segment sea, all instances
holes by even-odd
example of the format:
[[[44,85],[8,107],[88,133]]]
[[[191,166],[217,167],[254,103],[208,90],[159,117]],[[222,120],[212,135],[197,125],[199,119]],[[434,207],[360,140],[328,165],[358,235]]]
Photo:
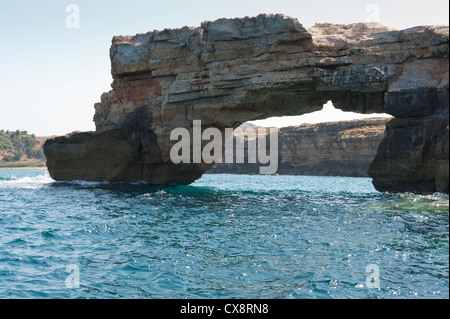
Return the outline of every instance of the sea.
[[[375,190],[369,178],[241,175],[206,175],[189,186],[152,187],[143,183],[128,183],[54,182],[46,170],[0,170],[0,298],[5,299],[409,299],[449,299],[449,197],[444,194],[381,193]]]

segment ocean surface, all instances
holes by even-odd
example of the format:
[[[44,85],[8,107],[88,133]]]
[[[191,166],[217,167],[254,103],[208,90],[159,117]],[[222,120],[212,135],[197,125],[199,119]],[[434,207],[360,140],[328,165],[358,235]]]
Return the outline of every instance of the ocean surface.
[[[163,299],[202,298],[257,298],[280,299],[327,298],[449,298],[449,199],[447,195],[382,194],[376,191],[368,178],[281,176],[207,175],[190,186],[150,187],[144,184],[121,184],[74,182],[54,182],[45,171],[0,170],[0,298],[154,298]]]

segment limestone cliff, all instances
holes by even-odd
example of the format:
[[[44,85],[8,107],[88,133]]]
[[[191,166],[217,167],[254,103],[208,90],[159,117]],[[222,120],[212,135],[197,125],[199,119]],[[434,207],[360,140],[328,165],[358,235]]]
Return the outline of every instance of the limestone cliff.
[[[203,163],[174,165],[169,157],[171,147],[175,142],[170,140],[170,132],[177,127],[192,129],[193,120],[202,120],[203,127],[235,128],[244,122],[273,116],[300,115],[318,110],[330,100],[339,109],[363,113],[388,113],[397,118],[387,127],[386,137],[369,173],[374,179],[374,185],[380,190],[442,191],[448,188],[448,180],[442,175],[448,167],[448,127],[448,51],[448,26],[425,26],[399,31],[373,24],[330,25],[321,23],[307,30],[295,19],[279,15],[261,15],[253,18],[220,19],[212,22],[205,22],[195,28],[168,29],[130,36],[114,37],[110,52],[113,78],[112,90],[102,95],[101,102],[95,105],[96,132],[75,134],[47,141],[44,149],[50,174],[56,180],[82,179],[87,180],[131,181],[142,180],[156,184],[164,184],[172,182],[188,184],[198,178],[213,165]]]
[[[298,126],[286,127],[278,130],[279,162],[277,174],[283,175],[343,176],[362,177],[368,177],[367,171],[377,152],[379,145],[383,139],[386,123],[391,119],[387,118],[372,118],[370,119],[314,124],[305,124]],[[246,157],[243,163],[233,163],[227,164],[224,159],[208,172],[215,174],[225,173],[236,174],[259,174],[259,165],[251,164]],[[234,139],[243,139],[238,134]],[[236,143],[234,143],[234,154],[236,154]]]

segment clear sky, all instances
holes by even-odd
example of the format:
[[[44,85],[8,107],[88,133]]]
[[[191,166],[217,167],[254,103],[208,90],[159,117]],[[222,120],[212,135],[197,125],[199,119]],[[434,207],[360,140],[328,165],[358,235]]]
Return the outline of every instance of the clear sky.
[[[261,13],[280,13],[297,18],[306,28],[318,22],[343,23],[363,22],[375,17],[381,24],[400,29],[421,25],[449,25],[449,2],[445,0],[409,0],[405,1],[391,0],[342,0],[338,1],[300,0],[229,0],[223,1],[187,0],[130,0],[126,1],[112,0],[72,0],[68,1],[54,0],[0,0],[0,129],[25,130],[40,135],[59,135],[78,130],[95,130],[92,119],[94,114],[93,104],[98,102],[102,93],[110,90],[111,78],[110,72],[109,49],[113,35],[131,35],[159,29],[187,26],[198,26],[205,20],[251,16],[255,16]],[[76,4],[80,10],[79,28],[67,28],[66,21],[68,15],[65,8],[70,4]],[[336,119],[336,112],[328,107],[319,116],[305,115],[308,121]],[[290,124],[296,124],[306,118],[291,120]],[[273,126],[282,126],[279,121],[272,121]]]

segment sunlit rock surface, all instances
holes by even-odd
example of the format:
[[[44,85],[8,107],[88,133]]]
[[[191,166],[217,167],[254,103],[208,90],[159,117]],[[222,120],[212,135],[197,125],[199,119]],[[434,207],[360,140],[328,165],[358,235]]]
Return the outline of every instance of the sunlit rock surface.
[[[387,118],[370,118],[368,119],[291,126],[278,129],[278,142],[279,160],[277,174],[284,175],[338,176],[361,177],[368,177],[368,169],[376,155],[379,145],[384,138],[386,123],[391,119]],[[249,162],[248,155],[248,142],[244,148],[244,156],[243,163],[226,163],[223,156],[222,163],[218,163],[207,173],[250,174],[259,174],[259,167],[268,165],[257,162],[258,166]],[[256,130],[251,124],[244,123],[241,127],[245,133],[247,127]],[[236,134],[233,139],[244,139],[248,141],[248,136]],[[234,142],[233,154],[238,154],[236,148],[242,144]],[[268,145],[266,153],[270,152]],[[263,137],[268,141],[270,137]]]
[[[203,127],[235,128],[247,121],[285,115],[299,115],[319,110],[331,99],[337,109],[362,113],[388,113],[396,118],[387,125],[386,136],[369,172],[377,189],[384,191],[448,191],[448,145],[448,43],[448,26],[424,26],[398,31],[375,24],[362,23],[347,25],[319,24],[307,30],[295,19],[280,15],[261,15],[251,18],[224,19],[202,23],[200,27],[189,27],[150,32],[133,36],[118,36],[113,39],[110,52],[113,79],[112,90],[102,95],[101,102],[95,105],[96,133],[76,134],[47,141],[44,149],[50,174],[55,180],[74,180],[145,181],[155,184],[179,183],[188,184],[194,181],[213,165],[203,163],[174,165],[169,158],[170,150],[175,141],[170,141],[170,132],[177,127],[192,128],[193,120],[201,120]]]

